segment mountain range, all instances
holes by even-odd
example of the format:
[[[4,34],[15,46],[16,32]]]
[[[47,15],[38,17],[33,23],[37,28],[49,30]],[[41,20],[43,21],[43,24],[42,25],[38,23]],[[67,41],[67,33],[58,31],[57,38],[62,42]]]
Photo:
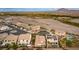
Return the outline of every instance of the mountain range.
[[[37,12],[41,12],[44,13],[42,12],[47,13],[45,12],[56,15],[61,15],[59,16],[63,15],[68,16],[72,16],[79,17],[79,8],[58,8],[60,9],[54,8],[0,8],[0,12],[12,12],[10,13],[14,12],[12,13],[17,12],[25,12],[23,13],[28,12],[35,12],[33,13]]]
[[[61,8],[57,10],[52,12],[53,14],[60,15],[66,15],[69,16],[67,15],[72,16],[79,16],[79,10],[71,9],[69,9]]]

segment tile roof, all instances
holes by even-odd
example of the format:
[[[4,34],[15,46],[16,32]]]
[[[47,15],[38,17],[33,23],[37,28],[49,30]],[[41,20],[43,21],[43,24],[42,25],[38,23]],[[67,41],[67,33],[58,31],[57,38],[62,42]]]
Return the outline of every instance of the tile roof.
[[[45,37],[44,36],[36,35],[35,44],[35,46],[41,45],[45,45]]]
[[[2,39],[8,36],[8,34],[6,33],[1,33],[0,35],[0,39]]]
[[[17,40],[18,36],[16,35],[11,34],[4,40]]]
[[[27,33],[25,34],[23,34],[19,35],[19,39],[17,40],[31,40],[31,34]]]

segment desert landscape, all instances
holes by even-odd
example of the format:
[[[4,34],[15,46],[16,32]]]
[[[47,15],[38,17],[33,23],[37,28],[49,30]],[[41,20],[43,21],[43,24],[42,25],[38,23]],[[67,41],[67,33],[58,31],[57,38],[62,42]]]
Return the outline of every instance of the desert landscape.
[[[79,48],[79,10],[70,10],[62,8],[55,11],[51,11],[39,12],[0,12],[0,49],[6,49],[10,50],[8,49],[21,50],[42,50],[40,49],[49,50],[64,50],[62,49],[67,50],[78,50]]]

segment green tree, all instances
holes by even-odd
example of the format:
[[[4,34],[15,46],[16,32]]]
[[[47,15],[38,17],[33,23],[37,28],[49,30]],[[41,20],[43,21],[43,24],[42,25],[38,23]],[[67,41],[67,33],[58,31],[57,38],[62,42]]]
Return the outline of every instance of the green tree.
[[[72,41],[70,40],[66,40],[66,43],[67,47],[72,47]]]
[[[34,46],[35,42],[36,34],[32,34],[31,42]]]
[[[18,45],[14,43],[12,43],[12,47],[13,49],[17,49],[18,47]]]
[[[7,49],[8,51],[11,47],[11,45],[7,43],[5,46]]]
[[[66,38],[62,38],[59,42],[61,47],[64,49],[66,48]]]

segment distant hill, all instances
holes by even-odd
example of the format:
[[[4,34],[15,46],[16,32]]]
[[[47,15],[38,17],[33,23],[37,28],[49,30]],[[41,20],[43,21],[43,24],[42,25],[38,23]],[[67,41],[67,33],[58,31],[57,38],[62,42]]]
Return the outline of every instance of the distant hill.
[[[60,8],[61,9],[55,10],[53,11],[53,10],[52,11],[38,11],[37,13],[36,11],[29,11],[29,12],[24,11],[24,12],[17,12],[15,11],[15,12],[9,12],[11,10],[13,11],[18,9],[10,9],[9,11],[8,9],[2,9],[2,11],[5,11],[8,10],[7,12],[0,12],[0,15],[6,16],[5,15],[12,15],[12,16],[17,16],[17,15],[20,15],[20,16],[25,15],[26,16],[26,15],[29,15],[30,16],[31,15],[31,16],[36,16],[36,15],[39,15],[39,16],[46,16],[47,17],[48,15],[52,17],[52,16],[77,17],[79,18],[79,10],[75,10],[75,9],[66,9],[66,8]],[[1,8],[0,11],[1,11]],[[47,15],[47,16],[46,15]]]
[[[62,8],[57,10],[53,12],[51,12],[57,15],[63,15],[72,16],[76,16],[74,17],[79,16],[79,10],[73,10]]]
[[[61,8],[56,11],[60,12],[68,12],[70,10],[63,8]]]
[[[57,10],[58,12],[62,12],[71,13],[79,14],[79,10],[73,10],[62,8]]]

